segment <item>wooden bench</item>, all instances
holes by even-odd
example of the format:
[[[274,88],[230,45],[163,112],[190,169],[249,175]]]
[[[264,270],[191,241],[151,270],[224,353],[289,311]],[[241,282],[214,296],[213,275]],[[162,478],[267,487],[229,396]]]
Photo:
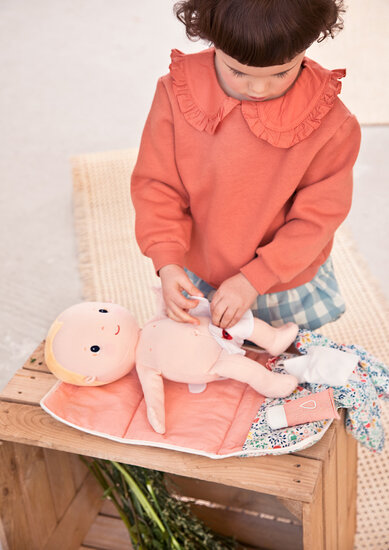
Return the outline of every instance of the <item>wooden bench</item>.
[[[43,362],[43,342],[17,373],[0,395],[0,527],[0,549],[5,550],[68,550],[86,547],[111,550],[131,548],[125,527],[107,502],[102,501],[102,491],[76,454],[113,460],[168,472],[179,487],[179,492],[191,502],[194,512],[215,530],[234,536],[248,548],[293,550],[301,548],[316,550],[327,549],[352,550],[356,521],[356,479],[357,456],[356,441],[345,433],[342,420],[334,422],[319,443],[304,451],[290,455],[214,460],[204,457],[150,447],[125,445],[80,432],[53,419],[40,408],[39,401],[56,381]]]

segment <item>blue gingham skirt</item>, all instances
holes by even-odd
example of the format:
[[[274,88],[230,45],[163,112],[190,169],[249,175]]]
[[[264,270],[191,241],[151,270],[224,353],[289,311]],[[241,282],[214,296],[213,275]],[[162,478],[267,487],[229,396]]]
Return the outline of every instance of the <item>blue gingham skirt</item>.
[[[279,292],[259,295],[251,307],[254,316],[276,327],[290,321],[295,322],[301,328],[312,330],[317,329],[325,324],[337,320],[345,311],[345,303],[340,291],[334,272],[332,260],[328,258],[311,281],[295,288]],[[203,293],[207,297],[215,289],[187,269],[186,271],[190,279]]]

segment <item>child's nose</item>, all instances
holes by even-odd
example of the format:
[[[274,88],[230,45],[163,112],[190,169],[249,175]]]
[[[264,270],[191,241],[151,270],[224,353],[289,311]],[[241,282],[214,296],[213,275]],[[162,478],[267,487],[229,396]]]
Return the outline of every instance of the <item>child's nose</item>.
[[[265,95],[267,87],[267,81],[263,80],[259,82],[255,82],[251,83],[250,88],[250,93],[254,96],[260,97],[264,95]]]
[[[266,86],[264,85],[259,85],[255,86],[251,86],[250,89],[250,95],[258,97],[261,97],[265,95],[266,93]]]

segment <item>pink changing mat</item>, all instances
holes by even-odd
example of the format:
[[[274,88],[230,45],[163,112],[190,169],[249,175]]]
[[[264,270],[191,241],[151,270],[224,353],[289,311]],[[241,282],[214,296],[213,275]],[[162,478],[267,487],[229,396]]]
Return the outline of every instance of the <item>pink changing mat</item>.
[[[155,433],[147,419],[145,402],[137,374],[134,370],[119,380],[104,386],[84,387],[58,382],[41,400],[41,407],[56,419],[83,431],[124,443],[155,446],[203,455],[213,458],[221,458],[240,455],[255,416],[265,398],[247,385],[230,379],[209,383],[202,393],[191,393],[187,384],[175,383],[164,379],[166,411],[166,433],[162,435]]]

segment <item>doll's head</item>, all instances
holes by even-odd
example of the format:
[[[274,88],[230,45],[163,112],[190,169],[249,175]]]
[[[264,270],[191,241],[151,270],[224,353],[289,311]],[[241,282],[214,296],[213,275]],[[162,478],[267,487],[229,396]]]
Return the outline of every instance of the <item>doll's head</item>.
[[[45,349],[45,360],[48,367],[60,380],[77,385],[101,385],[117,380],[129,372],[135,365],[135,352],[140,330],[135,319],[128,310],[116,304],[99,302],[83,302],[66,309],[53,323],[46,338]]]

